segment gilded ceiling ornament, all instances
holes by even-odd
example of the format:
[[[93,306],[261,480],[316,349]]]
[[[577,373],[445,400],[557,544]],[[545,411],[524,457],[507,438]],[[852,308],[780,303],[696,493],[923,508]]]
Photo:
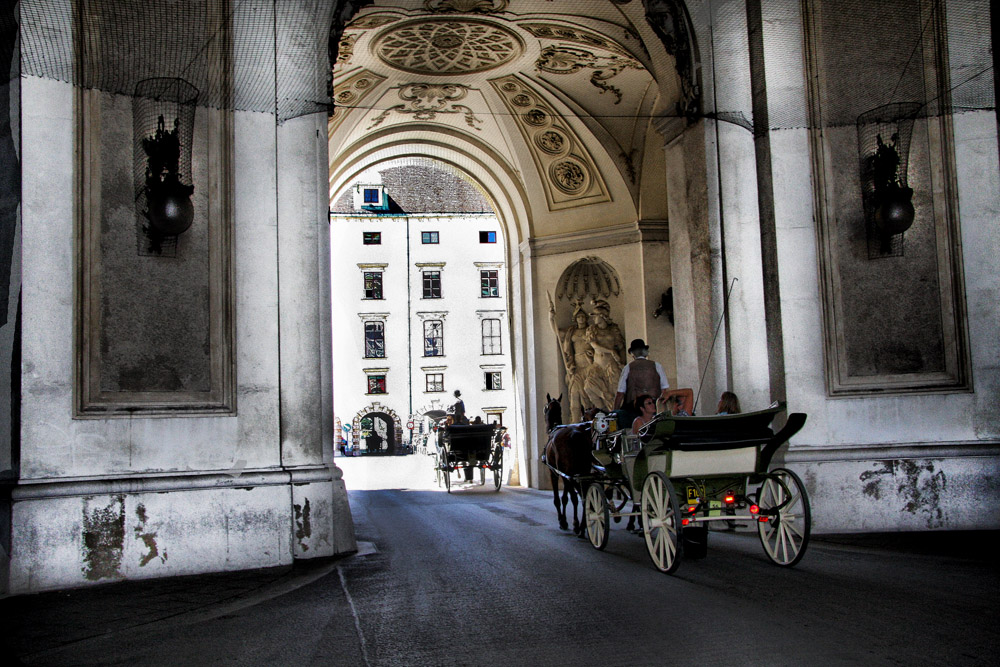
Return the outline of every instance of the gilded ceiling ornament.
[[[509,4],[509,0],[424,0],[424,10],[436,13],[496,13],[505,10]]]
[[[372,47],[375,54],[388,65],[409,72],[432,75],[458,75],[489,70],[510,62],[520,56],[524,48],[523,43],[514,33],[500,26],[482,21],[444,18],[430,19],[424,18],[391,27],[376,38]]]
[[[563,47],[551,45],[543,49],[536,63],[536,67],[541,71],[559,75],[571,74],[582,69],[594,70],[589,81],[602,92],[611,92],[616,98],[615,104],[621,103],[622,93],[618,88],[605,82],[626,69],[643,69],[642,65],[631,57],[614,55],[606,56],[599,56],[587,51],[570,47]]]
[[[436,120],[437,114],[463,114],[466,124],[479,131],[482,120],[476,117],[472,109],[467,106],[454,103],[465,98],[470,89],[462,84],[418,83],[412,83],[398,87],[398,96],[404,103],[387,108],[374,118],[372,124],[366,129],[371,129],[379,125],[393,112],[412,115],[415,120]]]

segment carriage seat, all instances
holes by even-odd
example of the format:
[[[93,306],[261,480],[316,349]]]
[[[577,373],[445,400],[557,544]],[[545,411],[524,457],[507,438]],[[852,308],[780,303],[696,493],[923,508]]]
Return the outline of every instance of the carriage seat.
[[[644,439],[671,450],[692,451],[735,449],[763,445],[772,440],[774,435],[770,425],[776,415],[784,410],[784,404],[779,404],[764,410],[740,414],[697,417],[678,417],[660,414],[648,425],[641,430]]]

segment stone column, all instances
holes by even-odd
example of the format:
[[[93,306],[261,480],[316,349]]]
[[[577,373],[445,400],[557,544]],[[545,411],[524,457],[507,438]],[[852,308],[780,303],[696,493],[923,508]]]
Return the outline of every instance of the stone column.
[[[329,253],[326,118],[315,114],[286,121],[277,128],[279,331],[281,463],[291,473],[293,516],[293,553],[298,559],[356,551],[352,521],[341,471],[332,462],[332,416],[330,351],[323,348],[330,342],[329,268],[324,258]]]

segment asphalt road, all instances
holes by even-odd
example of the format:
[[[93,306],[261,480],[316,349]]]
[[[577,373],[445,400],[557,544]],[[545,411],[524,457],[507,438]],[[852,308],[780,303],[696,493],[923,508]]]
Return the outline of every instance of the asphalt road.
[[[332,563],[323,576],[290,592],[232,612],[83,643],[36,659],[31,664],[424,665],[985,665],[997,664],[1000,635],[997,620],[1000,571],[997,558],[968,535],[941,535],[939,539],[813,541],[800,565],[788,570],[768,561],[755,534],[711,532],[708,557],[683,563],[673,577],[654,570],[642,539],[615,525],[605,552],[558,528],[550,494],[517,488],[461,487],[448,494],[436,487],[427,457],[416,456],[343,460],[358,536],[369,553]]]

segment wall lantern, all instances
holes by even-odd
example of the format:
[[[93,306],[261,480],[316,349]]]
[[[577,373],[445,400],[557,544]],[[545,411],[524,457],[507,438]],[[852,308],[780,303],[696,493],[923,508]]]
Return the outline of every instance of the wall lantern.
[[[861,188],[868,242],[869,259],[903,255],[903,233],[909,229],[914,221],[915,211],[912,202],[913,190],[907,184],[909,150],[915,118],[924,105],[912,101],[883,105],[858,116],[857,125]]]
[[[194,220],[194,206],[191,199],[194,189],[191,174],[191,160],[195,112],[199,91],[193,86],[180,78],[154,78],[141,81],[137,84],[132,106],[134,176],[140,239],[140,254],[172,256],[176,252],[176,237],[188,230]]]

